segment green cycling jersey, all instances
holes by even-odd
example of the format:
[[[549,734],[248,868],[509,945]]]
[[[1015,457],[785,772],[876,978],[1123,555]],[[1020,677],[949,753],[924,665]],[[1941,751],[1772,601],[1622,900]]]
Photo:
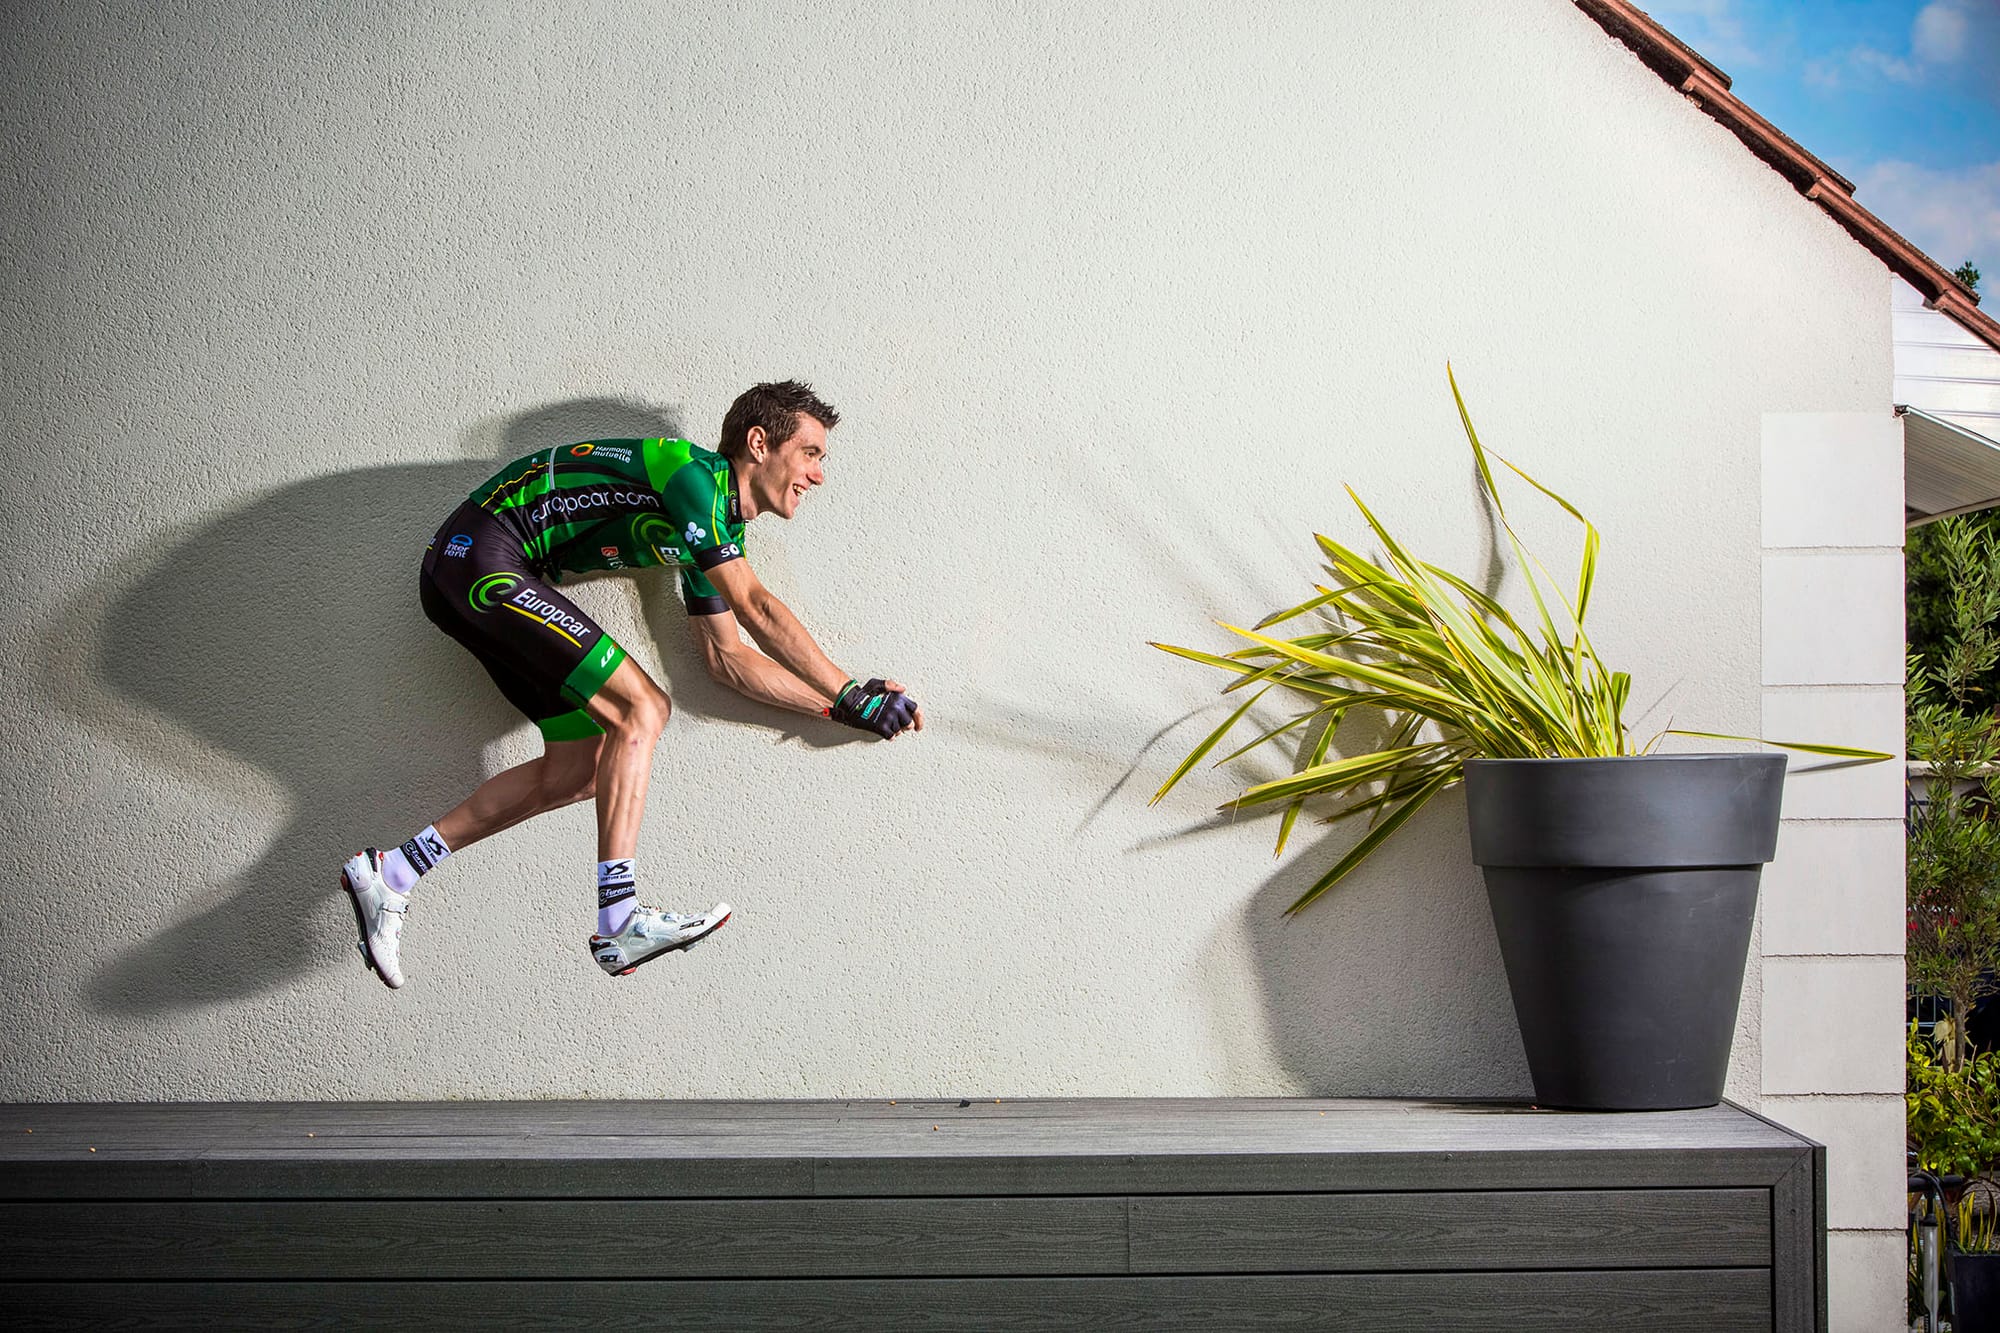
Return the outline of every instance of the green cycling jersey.
[[[671,564],[678,566],[690,612],[710,615],[728,609],[703,572],[744,554],[744,530],[736,481],[727,457],[684,440],[653,438],[599,440],[553,447],[514,461],[472,492],[471,500],[502,523],[519,543],[522,561],[554,583],[564,574]]]

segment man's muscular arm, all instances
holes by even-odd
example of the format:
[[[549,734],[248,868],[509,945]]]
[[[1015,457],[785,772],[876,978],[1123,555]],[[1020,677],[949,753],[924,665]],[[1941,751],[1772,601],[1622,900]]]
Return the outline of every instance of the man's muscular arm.
[[[828,658],[792,612],[766,590],[745,559],[734,559],[704,571],[708,579],[758,646],[797,680],[820,695],[812,711],[818,711],[832,702],[851,678]]]
[[[707,569],[706,577],[734,614],[695,618],[712,675],[747,695],[779,706],[817,713],[825,711],[837,721],[891,739],[905,728],[922,730],[923,712],[896,681],[854,682],[828,658],[788,608],[765,589],[745,560],[735,559]],[[741,643],[733,629],[739,620],[769,657]],[[728,626],[700,624],[727,621]]]
[[[822,715],[831,701],[789,670],[741,640],[737,616],[727,610],[718,614],[690,616],[690,624],[711,677],[751,699],[770,705],[812,715]]]

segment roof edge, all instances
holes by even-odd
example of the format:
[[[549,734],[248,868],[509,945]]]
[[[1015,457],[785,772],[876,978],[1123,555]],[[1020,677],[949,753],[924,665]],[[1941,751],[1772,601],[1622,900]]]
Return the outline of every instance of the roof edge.
[[[1573,0],[1579,9],[1638,56],[1643,63],[1735,135],[1746,147],[1827,213],[1866,249],[1920,292],[1927,306],[1944,314],[2000,352],[2000,322],[1978,308],[1979,297],[1942,266],[1853,199],[1853,184],[1774,126],[1732,93],[1729,77],[1628,0]]]

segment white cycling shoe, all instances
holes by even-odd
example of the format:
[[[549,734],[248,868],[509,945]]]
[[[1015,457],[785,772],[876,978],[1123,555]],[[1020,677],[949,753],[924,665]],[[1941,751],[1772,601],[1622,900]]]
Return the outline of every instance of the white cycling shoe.
[[[390,890],[381,873],[382,854],[372,846],[348,859],[342,870],[342,887],[351,897],[359,932],[359,947],[366,964],[390,988],[400,988],[404,981],[400,966],[400,935],[408,905],[408,897]]]
[[[667,953],[688,948],[704,939],[728,921],[732,913],[731,905],[721,901],[707,912],[699,915],[686,915],[643,907],[636,908],[622,930],[611,936],[592,934],[588,945],[592,956],[606,973],[613,976],[628,976],[640,966]]]

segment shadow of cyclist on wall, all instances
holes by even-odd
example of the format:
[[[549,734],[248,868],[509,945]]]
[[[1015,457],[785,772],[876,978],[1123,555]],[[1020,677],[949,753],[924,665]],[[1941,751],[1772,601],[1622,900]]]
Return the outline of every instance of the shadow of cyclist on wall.
[[[161,923],[101,965],[86,991],[93,1009],[126,1015],[189,1008],[277,990],[303,969],[350,963],[362,979],[351,936],[301,938],[287,924],[316,916],[356,838],[387,836],[461,800],[482,777],[484,747],[523,723],[470,657],[425,620],[417,598],[417,568],[436,526],[457,502],[504,462],[552,444],[586,439],[683,434],[674,411],[613,398],[556,403],[473,433],[468,445],[489,456],[359,469],[296,482],[166,537],[164,553],[145,570],[98,582],[72,601],[42,663],[45,685],[62,711],[135,753],[147,774],[232,790],[233,799],[197,803],[242,825],[186,844],[219,857],[213,876],[199,863],[175,867],[159,884],[132,886],[131,910]],[[260,801],[280,804],[284,825],[258,852]],[[229,849],[251,848],[251,863],[230,871]]]

